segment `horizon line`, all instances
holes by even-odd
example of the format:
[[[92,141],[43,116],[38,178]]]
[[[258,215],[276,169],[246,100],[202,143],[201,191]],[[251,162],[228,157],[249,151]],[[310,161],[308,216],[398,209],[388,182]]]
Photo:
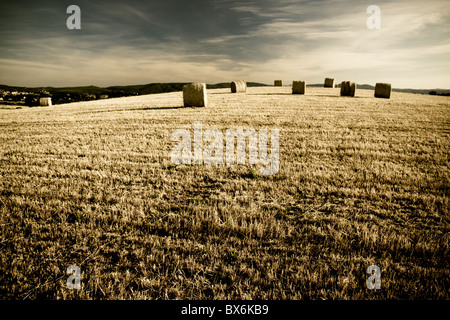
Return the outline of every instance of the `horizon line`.
[[[91,85],[62,86],[30,86],[16,85],[0,84],[0,86],[4,86],[16,88],[27,88],[31,89],[44,88],[53,88],[57,89],[64,88],[94,87],[101,88],[122,87],[141,86],[156,84],[169,84],[196,83],[194,82],[187,82],[182,81],[178,82],[155,82],[135,84],[129,84],[125,85],[121,84],[105,86]],[[396,87],[392,87],[392,90],[396,89],[399,90],[441,90],[450,91],[450,88],[426,88]],[[260,84],[266,86],[273,86],[273,84],[269,84],[261,82],[253,81],[246,81],[247,83],[251,83]],[[207,85],[216,85],[230,83],[232,82],[230,81],[226,82],[222,82],[212,83],[203,82]],[[376,86],[368,83],[356,83],[357,85],[366,86],[370,86],[374,87]],[[323,83],[313,83],[309,84],[306,84],[306,86],[316,86],[323,85]],[[291,83],[281,86],[289,86],[293,84]],[[335,85],[342,84],[340,82]]]

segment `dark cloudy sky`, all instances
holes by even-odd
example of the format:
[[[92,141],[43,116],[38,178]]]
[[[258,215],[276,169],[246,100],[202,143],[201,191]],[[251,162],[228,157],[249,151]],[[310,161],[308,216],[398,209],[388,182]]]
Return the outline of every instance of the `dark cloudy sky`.
[[[282,79],[286,85],[293,80],[304,80],[308,83],[322,83],[325,77],[334,77],[337,81],[350,80],[362,83],[390,82],[396,88],[450,88],[450,0],[359,1],[355,0],[240,0],[124,0],[96,1],[74,0],[69,1],[53,0],[1,0],[0,8],[0,84],[25,86],[122,85],[156,82],[227,82],[237,79],[272,84],[274,79]],[[81,8],[81,30],[67,30],[67,7],[73,3]],[[369,30],[365,23],[369,16],[366,12],[368,5],[378,5],[381,10],[381,30]]]

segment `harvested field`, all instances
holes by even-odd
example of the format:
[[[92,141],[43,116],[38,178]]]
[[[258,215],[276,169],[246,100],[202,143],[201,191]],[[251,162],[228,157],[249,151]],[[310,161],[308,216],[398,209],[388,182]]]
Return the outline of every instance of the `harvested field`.
[[[358,89],[356,97],[339,97],[339,88],[308,88],[306,95],[292,95],[291,87],[249,87],[246,94],[236,95],[225,89],[208,90],[208,108],[183,107],[183,96],[180,92],[59,105],[42,108],[0,109],[0,298],[5,299],[407,299],[449,299],[449,196],[450,100],[444,97],[393,92],[390,99],[375,99],[373,91]],[[255,174],[258,165],[175,165],[171,163],[172,131],[187,128],[192,134],[194,121],[202,121],[203,129],[280,129],[280,165],[278,173],[269,177]],[[66,270],[70,264],[81,268],[81,290],[68,290]],[[381,270],[381,290],[368,290],[366,268],[376,264]]]

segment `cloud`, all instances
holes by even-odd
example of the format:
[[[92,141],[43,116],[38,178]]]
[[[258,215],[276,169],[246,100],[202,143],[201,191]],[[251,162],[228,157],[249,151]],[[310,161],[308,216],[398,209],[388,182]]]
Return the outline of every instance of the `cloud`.
[[[330,75],[340,79],[369,82],[395,80],[392,85],[405,87],[417,85],[415,78],[420,78],[431,86],[450,87],[448,58],[450,51],[450,12],[446,1],[437,0],[429,1],[425,7],[422,1],[379,1],[382,18],[382,30],[368,30],[366,26],[368,4],[347,0],[255,1],[213,0],[121,1],[117,0],[90,2],[79,0],[82,13],[82,30],[67,30],[65,23],[68,16],[65,12],[66,4],[54,1],[19,1],[0,4],[0,83],[19,83],[30,82],[37,85],[65,85],[87,81],[91,84],[108,85],[144,82],[177,81],[194,81],[221,82],[236,78],[271,83],[274,78],[296,79],[322,83],[324,77]],[[39,68],[39,77],[33,72]],[[64,67],[66,73],[57,72]]]

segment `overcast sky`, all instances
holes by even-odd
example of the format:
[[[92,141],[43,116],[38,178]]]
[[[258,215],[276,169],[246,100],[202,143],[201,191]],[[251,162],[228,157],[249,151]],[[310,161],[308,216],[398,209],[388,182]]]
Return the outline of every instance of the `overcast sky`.
[[[276,79],[282,79],[286,85],[295,80],[303,80],[309,83],[323,83],[324,77],[334,77],[337,82],[347,80],[373,85],[377,82],[390,82],[395,88],[450,88],[450,2],[446,0],[359,1],[355,0],[248,0],[126,0],[93,1],[75,0],[68,1],[54,0],[2,0],[0,4],[0,84],[23,86],[67,86],[90,85],[105,86],[139,84],[155,82],[197,82],[216,83],[242,79],[270,84]],[[67,6],[77,4],[81,10],[81,30],[70,30],[65,26],[70,14],[66,13]],[[370,15],[366,12],[368,5],[378,5],[381,10],[381,30],[367,29],[366,22]]]

